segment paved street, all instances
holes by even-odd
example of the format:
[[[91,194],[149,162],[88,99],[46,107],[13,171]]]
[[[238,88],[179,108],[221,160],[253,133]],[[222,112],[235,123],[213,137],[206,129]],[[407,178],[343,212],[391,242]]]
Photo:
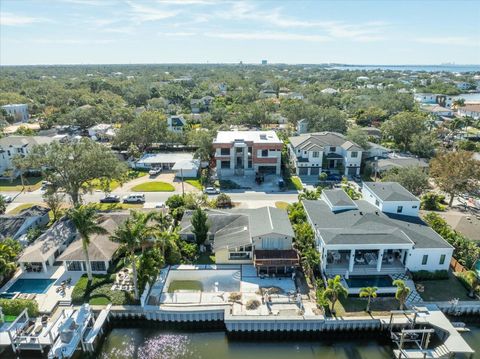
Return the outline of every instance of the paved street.
[[[240,207],[253,208],[267,205],[274,206],[276,201],[282,201],[290,203],[297,201],[298,194],[292,191],[288,192],[271,192],[267,193],[263,192],[245,191],[237,191],[229,191],[225,192],[231,197],[233,202],[238,202]],[[38,203],[43,202],[42,193],[40,190],[32,192],[21,193],[11,192],[2,192],[1,194],[10,196],[14,198],[14,201],[8,206],[7,211],[12,209],[21,204],[26,203]],[[176,191],[174,192],[145,192],[146,202],[145,207],[153,207],[153,204],[159,202],[165,202],[172,194],[180,194],[182,191]],[[91,194],[84,195],[83,198],[86,203],[98,202],[105,195],[100,191],[96,191]],[[120,190],[116,190],[115,194],[122,196],[133,192],[131,192]]]

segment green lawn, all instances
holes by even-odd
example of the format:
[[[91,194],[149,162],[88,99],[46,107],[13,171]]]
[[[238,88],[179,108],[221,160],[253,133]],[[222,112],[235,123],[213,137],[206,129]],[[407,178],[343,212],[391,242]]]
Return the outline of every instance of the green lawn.
[[[194,178],[192,179],[186,179],[185,182],[200,190],[201,192],[203,189],[203,187],[199,180]]]
[[[343,297],[340,301],[340,305],[336,305],[337,315],[344,315],[365,314],[367,299],[363,298],[349,296],[345,300]],[[399,302],[393,297],[380,297],[372,299],[370,307],[372,314],[381,314],[393,310],[397,310],[399,307]]]
[[[196,259],[195,264],[214,264],[215,262],[215,254],[204,252],[206,253],[201,253],[197,260]]]
[[[455,276],[455,275],[449,272],[449,279],[440,280],[436,280],[416,281],[415,284],[420,284],[424,286],[424,291],[419,293],[422,298],[426,301],[449,301],[455,298],[459,298],[460,301],[467,301],[473,299],[468,297],[468,291],[462,284]]]
[[[17,317],[18,316],[9,315],[5,315],[4,318],[5,322],[13,322]]]
[[[110,290],[114,282],[114,275],[94,275],[91,283],[89,283],[86,275],[83,275],[74,287],[72,294],[72,304],[79,305],[84,303],[88,303],[92,305],[105,305],[111,303],[114,305],[123,305],[134,304],[133,293],[131,293],[119,290]]]
[[[132,186],[132,191],[137,192],[173,192],[176,188],[171,184],[159,181],[153,181],[151,182],[146,182],[133,187]]]
[[[275,201],[275,207],[277,208],[286,210],[289,204],[289,203],[281,201],[277,201],[276,203]]]
[[[170,283],[170,284],[168,288],[168,293],[173,293],[176,291],[202,291],[203,287],[201,282],[200,281],[190,280],[175,280]]]
[[[19,191],[23,189],[22,185],[21,180],[22,179],[18,178],[13,180],[0,180],[0,191]],[[31,191],[39,189],[41,187],[43,178],[41,177],[25,177],[24,180],[25,187],[25,191]]]
[[[146,176],[149,173],[145,172],[132,170],[128,170],[126,178],[126,182],[128,182],[135,179]],[[99,179],[96,179],[90,182],[91,186],[95,189],[101,190],[101,183]],[[112,191],[119,187],[120,183],[118,181],[114,180],[110,183],[110,190]]]

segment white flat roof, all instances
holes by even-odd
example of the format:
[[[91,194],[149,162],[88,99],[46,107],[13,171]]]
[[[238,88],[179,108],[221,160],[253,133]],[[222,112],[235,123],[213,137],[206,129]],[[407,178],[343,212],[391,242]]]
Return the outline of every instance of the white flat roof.
[[[215,140],[214,139],[214,143],[231,143],[237,140],[249,141],[256,143],[282,143],[282,142],[274,131],[219,131]]]
[[[152,164],[161,163],[175,163],[183,161],[193,161],[193,153],[175,152],[170,153],[165,153],[145,154],[141,159],[136,162],[139,163]]]
[[[177,170],[198,170],[200,167],[200,161],[196,159],[192,159],[194,160],[184,160],[176,162],[174,166],[173,165],[172,170],[176,171]]]

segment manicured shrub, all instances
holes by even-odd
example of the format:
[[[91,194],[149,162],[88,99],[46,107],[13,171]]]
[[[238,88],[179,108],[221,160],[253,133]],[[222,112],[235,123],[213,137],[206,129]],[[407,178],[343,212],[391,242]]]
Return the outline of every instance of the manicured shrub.
[[[439,270],[432,272],[424,270],[413,272],[411,273],[414,281],[436,280],[444,280],[449,278],[448,271],[446,270]]]
[[[249,310],[253,310],[257,309],[260,305],[260,302],[256,299],[250,299],[246,304],[246,309]]]
[[[39,313],[38,304],[35,300],[19,299],[0,299],[0,305],[4,314],[10,316],[16,316],[20,315],[23,310],[27,308],[29,316],[34,317],[38,316]]]
[[[242,296],[242,294],[238,292],[234,292],[230,293],[229,297],[229,301],[232,302],[237,302],[241,300]]]

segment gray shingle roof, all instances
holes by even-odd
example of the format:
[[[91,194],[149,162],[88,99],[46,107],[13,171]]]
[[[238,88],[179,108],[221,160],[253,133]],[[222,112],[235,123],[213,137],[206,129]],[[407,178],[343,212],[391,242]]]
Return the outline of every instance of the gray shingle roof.
[[[352,208],[356,208],[356,206],[353,200],[347,195],[343,189],[334,189],[330,190],[323,190],[321,194],[325,196],[332,206],[336,207],[339,206],[345,207],[346,206],[351,206]]]
[[[377,165],[378,171],[384,171],[394,168],[419,167],[422,168],[427,168],[430,166],[426,160],[420,158],[416,158],[410,157],[412,158],[387,158],[379,159]]]
[[[15,215],[0,215],[0,241],[8,237],[15,237],[15,236],[27,220],[28,218],[33,217],[42,217],[48,213],[49,209],[45,207],[36,205],[29,208],[24,209]]]
[[[363,182],[363,185],[369,189],[382,201],[418,201],[418,199],[411,193],[397,182]]]
[[[272,207],[261,207],[263,208],[249,209],[213,210],[207,210],[209,225],[209,234],[214,234],[214,249],[245,245],[251,243],[251,238],[272,233],[280,234],[286,236],[293,237],[294,233],[288,218],[286,211]],[[186,211],[180,224],[181,229],[180,234],[192,234],[191,218],[194,211]]]
[[[294,148],[298,147],[303,150],[308,150],[310,146],[315,145],[321,148],[332,146],[340,146],[347,150],[352,151],[362,151],[361,147],[354,143],[350,141],[346,140],[345,136],[339,133],[333,132],[319,132],[315,133],[310,133],[304,134],[297,136],[289,137],[290,142]]]
[[[52,137],[42,136],[9,136],[0,138],[0,148],[6,149],[11,146],[15,146],[16,147],[20,146],[33,145],[38,145],[51,143],[54,139]]]
[[[385,214],[365,200],[354,201],[358,208],[340,212],[333,212],[324,200],[304,200],[303,204],[309,218],[324,240],[328,241],[333,244],[385,244],[401,243],[406,244],[413,243],[418,248],[452,248],[444,239],[417,217]]]

